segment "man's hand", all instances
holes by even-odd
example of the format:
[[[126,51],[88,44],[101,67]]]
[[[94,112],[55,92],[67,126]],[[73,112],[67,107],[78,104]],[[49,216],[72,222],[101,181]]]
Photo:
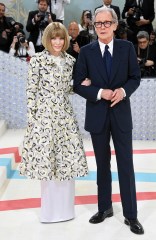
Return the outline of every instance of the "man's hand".
[[[73,45],[73,50],[78,53],[80,52],[80,48],[77,42],[74,44]]]
[[[37,22],[38,22],[42,19],[41,18],[37,13],[34,17],[34,21]]]
[[[53,21],[51,17],[51,14],[48,14],[48,23],[52,23]]]
[[[106,100],[111,100],[113,96],[113,91],[109,89],[103,89],[101,94],[101,98],[105,99]]]
[[[134,11],[134,8],[130,8],[127,13],[128,16],[133,15]]]
[[[111,107],[112,107],[118,103],[118,102],[122,101],[124,97],[124,93],[122,89],[120,88],[116,89],[115,89],[112,95],[111,102],[112,102]]]
[[[143,18],[142,20],[141,18],[138,22],[137,20],[135,24],[138,26],[140,26],[144,25],[149,24],[149,20],[147,20]]]

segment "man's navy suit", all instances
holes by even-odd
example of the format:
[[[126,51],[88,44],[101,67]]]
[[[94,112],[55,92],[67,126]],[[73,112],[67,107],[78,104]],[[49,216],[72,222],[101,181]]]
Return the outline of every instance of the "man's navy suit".
[[[130,100],[129,98],[133,92],[137,89],[140,83],[140,72],[134,48],[131,42],[122,40],[114,39],[112,66],[110,79],[107,78],[107,75],[98,41],[92,43],[81,48],[78,59],[74,76],[74,91],[78,94],[86,99],[86,110],[85,129],[91,133],[92,141],[96,158],[97,166],[98,203],[99,211],[104,211],[111,207],[112,204],[111,199],[111,180],[110,161],[111,157],[110,150],[110,137],[112,137],[115,149],[117,162],[121,197],[123,208],[123,212],[124,216],[131,219],[135,219],[137,215],[136,196],[132,152],[132,120],[130,104]],[[121,87],[125,89],[126,95],[125,99],[116,104],[114,107],[110,107],[111,102],[103,99],[97,101],[97,96],[100,89],[109,89],[114,90]],[[91,86],[84,86],[80,84],[85,78],[89,78],[91,81]]]

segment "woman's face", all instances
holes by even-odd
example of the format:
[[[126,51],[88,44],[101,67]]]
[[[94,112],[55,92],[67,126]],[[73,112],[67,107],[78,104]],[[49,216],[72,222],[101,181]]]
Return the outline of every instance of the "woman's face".
[[[63,48],[64,44],[64,42],[65,42],[63,38],[59,37],[54,37],[56,38],[51,39],[52,52],[50,53],[56,56],[60,55],[61,52]]]

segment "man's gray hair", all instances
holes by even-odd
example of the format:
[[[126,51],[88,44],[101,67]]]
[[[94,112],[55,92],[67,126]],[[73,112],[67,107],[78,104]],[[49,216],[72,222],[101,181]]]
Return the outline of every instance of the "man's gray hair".
[[[97,8],[94,14],[93,23],[95,22],[96,17],[98,13],[105,12],[110,12],[110,13],[112,17],[113,22],[117,23],[118,25],[118,18],[116,12],[115,13],[114,9],[106,7],[107,6],[104,6],[100,8]]]
[[[137,39],[146,38],[148,40],[149,40],[149,36],[148,32],[144,31],[139,31],[137,35]]]

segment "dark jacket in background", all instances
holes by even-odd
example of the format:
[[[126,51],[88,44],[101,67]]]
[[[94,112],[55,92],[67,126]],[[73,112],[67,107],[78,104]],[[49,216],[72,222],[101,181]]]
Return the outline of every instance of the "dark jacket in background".
[[[114,9],[114,10],[116,13],[119,20],[121,15],[120,13],[120,10],[118,6],[110,5],[110,8]],[[96,12],[96,9],[103,7],[105,5],[102,5],[96,8],[95,9]]]
[[[76,60],[78,57],[79,53],[73,50],[73,44],[77,42],[80,48],[85,45],[90,43],[90,39],[88,37],[84,36],[83,36],[79,34],[75,40],[70,39],[72,40],[70,40],[70,45],[67,51],[67,53],[74,57]]]
[[[154,0],[143,0],[142,6],[141,9],[142,15],[146,20],[150,20],[150,23],[145,25],[140,26],[136,26],[135,22],[132,16],[128,17],[127,18],[127,22],[131,30],[133,30],[136,35],[139,31],[147,31],[150,35],[150,33],[153,29],[152,22],[153,21],[155,17],[154,4]],[[130,8],[137,7],[137,3],[136,0],[126,0],[122,14],[122,18],[125,19],[125,14]]]

